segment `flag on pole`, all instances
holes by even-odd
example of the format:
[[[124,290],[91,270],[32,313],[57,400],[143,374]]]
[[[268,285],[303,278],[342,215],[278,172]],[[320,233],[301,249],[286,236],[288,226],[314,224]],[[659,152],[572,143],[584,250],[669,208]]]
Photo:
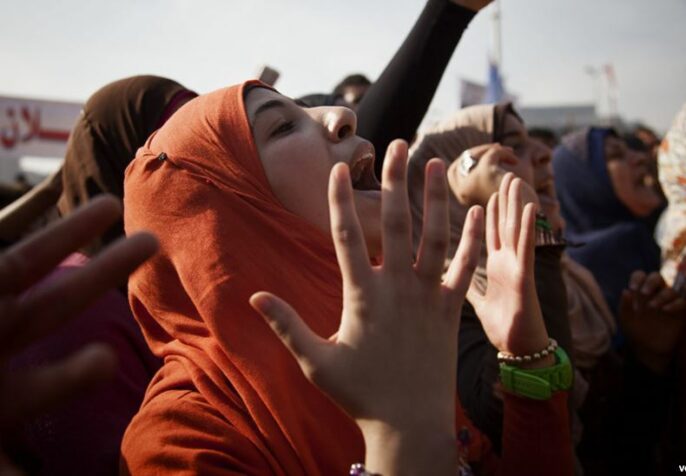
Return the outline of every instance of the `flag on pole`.
[[[489,61],[488,78],[488,83],[486,91],[485,102],[488,103],[497,103],[502,101],[505,97],[505,92],[501,75],[497,64],[493,61]]]
[[[460,107],[467,107],[479,104],[491,104],[503,102],[511,102],[516,103],[518,99],[517,96],[508,93],[505,88],[503,79],[500,73],[498,65],[494,61],[489,61],[488,78],[488,83],[485,85],[462,78],[460,81]]]

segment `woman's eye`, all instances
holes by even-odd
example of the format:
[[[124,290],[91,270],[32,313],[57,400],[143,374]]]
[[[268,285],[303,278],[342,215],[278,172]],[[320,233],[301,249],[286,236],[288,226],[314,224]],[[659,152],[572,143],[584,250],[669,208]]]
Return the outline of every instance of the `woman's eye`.
[[[281,123],[278,127],[274,129],[270,135],[270,137],[273,137],[285,134],[291,131],[294,127],[294,122],[292,121],[286,121],[282,123]]]
[[[504,144],[505,145],[511,148],[515,151],[521,151],[524,146],[524,145],[522,142],[518,141],[514,141]]]

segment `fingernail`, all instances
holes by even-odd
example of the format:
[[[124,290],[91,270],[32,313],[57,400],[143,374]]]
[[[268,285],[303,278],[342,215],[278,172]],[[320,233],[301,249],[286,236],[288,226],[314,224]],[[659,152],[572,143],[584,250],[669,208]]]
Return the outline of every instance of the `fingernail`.
[[[441,162],[437,162],[432,167],[430,171],[431,177],[435,179],[442,179],[445,174],[444,164]]]
[[[347,164],[342,164],[342,166],[338,166],[335,172],[336,174],[336,178],[339,180],[345,180],[348,178],[349,174],[349,168]]]
[[[251,297],[250,302],[259,312],[264,313],[268,313],[272,306],[271,300],[267,296],[260,294],[256,294]]]

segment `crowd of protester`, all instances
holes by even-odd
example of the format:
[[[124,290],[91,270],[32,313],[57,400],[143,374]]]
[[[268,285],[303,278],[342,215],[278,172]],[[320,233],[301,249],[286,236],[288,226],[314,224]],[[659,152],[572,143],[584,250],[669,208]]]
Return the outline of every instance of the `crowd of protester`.
[[[646,127],[627,134],[608,127],[591,127],[559,137],[549,129],[528,129],[512,103],[470,106],[429,127],[418,129],[450,58],[470,20],[491,0],[429,0],[400,48],[375,82],[358,73],[348,76],[331,92],[290,99],[257,79],[200,95],[170,79],[140,75],[106,84],[88,100],[71,134],[61,170],[0,209],[0,338],[4,355],[0,379],[0,470],[1,474],[492,475],[566,475],[671,474],[686,461],[686,258],[686,165],[686,105],[663,140]]]

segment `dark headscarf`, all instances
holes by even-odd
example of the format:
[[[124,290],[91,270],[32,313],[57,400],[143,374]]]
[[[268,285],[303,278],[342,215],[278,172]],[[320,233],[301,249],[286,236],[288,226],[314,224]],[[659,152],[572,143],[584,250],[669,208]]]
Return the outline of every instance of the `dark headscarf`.
[[[588,268],[596,278],[612,311],[616,314],[622,290],[626,288],[631,273],[636,270],[651,272],[659,269],[660,261],[659,249],[654,241],[649,220],[635,217],[616,196],[605,164],[604,142],[607,135],[617,135],[612,129],[589,128],[565,136],[554,152],[553,163],[556,186],[562,214],[566,222],[566,239],[581,246],[569,248],[568,252],[572,259]]]
[[[109,193],[123,198],[124,170],[152,132],[161,126],[182,101],[197,95],[171,79],[148,75],[131,77],[113,82],[102,88],[89,98],[70,136],[62,173],[63,191],[57,205],[61,215],[66,215],[83,203],[102,193]],[[102,242],[92,246],[88,251],[92,253],[107,243],[123,235],[123,224],[120,220],[103,236]]]

